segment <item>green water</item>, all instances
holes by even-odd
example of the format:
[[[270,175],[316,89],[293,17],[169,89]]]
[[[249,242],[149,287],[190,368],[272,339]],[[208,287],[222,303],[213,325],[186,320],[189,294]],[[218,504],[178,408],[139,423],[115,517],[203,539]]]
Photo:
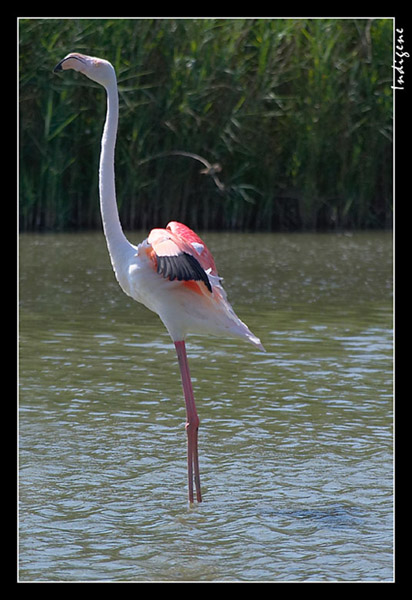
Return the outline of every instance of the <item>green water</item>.
[[[209,234],[203,237],[215,256],[227,293],[237,313],[262,340],[266,354],[241,341],[202,337],[189,338],[188,352],[200,422],[199,449],[204,503],[191,509],[187,504],[185,410],[174,347],[158,317],[123,294],[115,281],[102,233],[70,235],[24,235],[20,238],[19,577],[21,581],[386,581],[393,579],[393,535],[392,238],[390,233],[320,234]],[[145,236],[134,232],[128,239],[136,243]]]

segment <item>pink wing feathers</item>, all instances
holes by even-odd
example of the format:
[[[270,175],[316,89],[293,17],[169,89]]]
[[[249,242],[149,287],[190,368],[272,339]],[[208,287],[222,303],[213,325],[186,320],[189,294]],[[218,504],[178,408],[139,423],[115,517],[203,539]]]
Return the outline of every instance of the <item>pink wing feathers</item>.
[[[170,231],[177,236],[192,246],[192,254],[195,249],[195,256],[202,267],[206,272],[210,269],[209,273],[216,276],[218,275],[214,259],[210,251],[205,244],[197,234],[185,225],[175,221],[172,221],[167,225],[166,229]]]
[[[177,222],[170,222],[165,229],[152,229],[147,240],[154,250],[157,271],[160,275],[171,280],[188,281],[202,281],[210,293],[213,290],[208,275],[217,275],[216,267],[212,255],[202,240],[189,227]]]

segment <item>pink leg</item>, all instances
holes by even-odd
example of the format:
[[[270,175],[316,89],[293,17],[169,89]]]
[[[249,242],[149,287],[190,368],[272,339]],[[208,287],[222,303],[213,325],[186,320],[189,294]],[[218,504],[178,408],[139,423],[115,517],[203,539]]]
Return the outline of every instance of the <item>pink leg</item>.
[[[191,381],[185,346],[185,341],[174,342],[178,358],[180,369],[186,406],[186,426],[188,446],[188,488],[189,502],[193,503],[194,499],[193,482],[193,476],[195,481],[196,493],[196,497],[198,502],[202,501],[200,485],[200,480],[198,460],[198,432],[199,420],[196,409]]]

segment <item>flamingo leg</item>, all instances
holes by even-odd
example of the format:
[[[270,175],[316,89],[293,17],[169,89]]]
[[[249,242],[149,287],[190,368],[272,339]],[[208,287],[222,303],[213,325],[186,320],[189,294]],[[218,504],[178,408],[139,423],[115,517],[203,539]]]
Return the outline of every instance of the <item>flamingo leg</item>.
[[[188,491],[189,503],[194,503],[194,492],[193,479],[195,484],[197,502],[202,502],[200,483],[200,479],[198,459],[198,434],[199,420],[195,404],[188,363],[185,345],[184,341],[174,342],[178,358],[186,406],[186,421],[187,443],[188,455],[187,459],[188,471]]]

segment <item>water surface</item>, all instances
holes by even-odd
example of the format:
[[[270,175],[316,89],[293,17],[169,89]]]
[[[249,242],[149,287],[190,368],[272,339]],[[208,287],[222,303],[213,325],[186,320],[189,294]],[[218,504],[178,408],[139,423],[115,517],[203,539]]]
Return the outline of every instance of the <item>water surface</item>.
[[[241,341],[193,336],[187,345],[200,421],[199,448],[204,503],[191,509],[187,504],[185,410],[174,347],[158,317],[123,294],[112,273],[103,236],[97,233],[68,235],[22,235],[20,241],[19,578],[24,581],[391,581],[393,577],[392,239],[390,233],[322,234],[209,234],[204,237],[216,259],[227,293],[238,314],[262,340],[266,354]],[[136,243],[145,236],[135,232],[128,237]]]

